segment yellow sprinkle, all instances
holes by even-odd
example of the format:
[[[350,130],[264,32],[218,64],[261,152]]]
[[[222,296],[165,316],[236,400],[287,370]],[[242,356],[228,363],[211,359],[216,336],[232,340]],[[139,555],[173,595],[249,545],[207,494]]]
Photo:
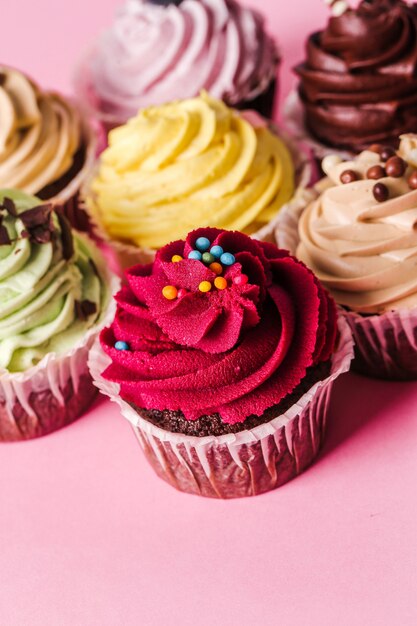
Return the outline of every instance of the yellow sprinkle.
[[[204,293],[209,292],[212,288],[212,284],[208,281],[202,281],[199,285],[199,290]]]
[[[179,262],[183,260],[183,257],[179,255],[176,255],[172,256],[172,257],[171,261],[175,263]]]
[[[173,300],[177,298],[178,291],[176,287],[175,286],[167,285],[162,289],[162,293],[165,298],[169,300]]]

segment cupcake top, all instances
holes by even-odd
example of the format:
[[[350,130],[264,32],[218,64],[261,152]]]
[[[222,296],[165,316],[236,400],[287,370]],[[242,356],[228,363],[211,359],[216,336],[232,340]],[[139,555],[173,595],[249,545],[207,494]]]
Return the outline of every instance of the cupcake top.
[[[203,89],[210,91],[214,97],[225,99],[230,104],[254,98],[265,89],[275,77],[278,61],[278,54],[273,40],[265,31],[263,18],[258,12],[242,7],[234,0],[186,0],[180,1],[129,0],[118,10],[113,26],[100,37],[87,61],[87,89],[92,90],[96,108],[114,117],[122,122],[135,115],[139,108],[164,103],[180,97],[194,97]]]
[[[112,361],[102,376],[120,384],[121,397],[141,410],[152,409],[163,413],[176,411],[175,420],[201,421],[204,417],[228,425],[239,425],[243,430],[249,416],[261,416],[293,392],[314,366],[328,361],[333,351],[336,335],[336,317],[334,304],[311,272],[302,263],[271,244],[258,242],[241,233],[209,228],[192,231],[186,239],[170,243],[158,252],[154,263],[135,267],[127,272],[127,284],[117,295],[118,310],[112,326],[101,333],[101,345]]]
[[[65,218],[58,213],[53,213],[51,204],[42,204],[39,199],[15,190],[0,190],[0,368],[12,372],[24,371],[41,361],[49,353],[63,354],[71,350],[100,319],[109,301],[108,290],[104,282],[104,262],[91,242],[71,230]]]
[[[283,204],[291,198],[294,188],[294,169],[290,153],[281,139],[271,132],[262,118],[253,116],[250,121],[241,114],[203,93],[201,97],[143,110],[125,125],[110,132],[109,147],[102,153],[98,175],[93,182],[90,205],[110,237],[148,248],[158,249],[172,239],[184,237],[189,230],[201,224],[253,232],[269,221]]]
[[[397,0],[363,0],[356,9],[348,8],[342,15],[331,17],[325,30],[312,34],[307,41],[307,61],[295,69],[301,78],[300,94],[305,106],[307,126],[314,135],[328,145],[354,150],[361,149],[374,142],[396,142],[399,135],[416,127],[417,121],[417,5]]]
[[[80,170],[84,164],[86,148],[81,119],[76,109],[65,99],[58,94],[41,90],[33,81],[17,70],[0,65],[0,187],[14,187],[44,199],[50,199],[64,189]]]
[[[351,161],[344,162],[338,157],[329,156],[324,159],[323,167],[328,177],[321,185],[324,189],[319,198],[311,203],[301,217],[299,225],[300,243],[296,255],[309,266],[328,289],[338,303],[352,310],[365,313],[379,313],[395,309],[417,307],[417,135],[407,135],[402,137],[398,155],[393,149],[374,146]]]

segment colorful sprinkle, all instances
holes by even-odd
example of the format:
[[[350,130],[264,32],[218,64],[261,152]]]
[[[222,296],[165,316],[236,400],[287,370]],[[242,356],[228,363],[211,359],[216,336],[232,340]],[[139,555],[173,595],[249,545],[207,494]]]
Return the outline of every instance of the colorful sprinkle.
[[[217,244],[210,249],[210,253],[216,258],[219,259],[224,252],[223,248]]]
[[[181,287],[178,291],[178,298],[181,298],[185,296],[188,292],[186,289],[182,288]]]
[[[114,344],[114,348],[117,350],[122,351],[126,351],[130,350],[130,347],[128,343],[124,341],[118,341]]]
[[[183,260],[183,257],[180,255],[176,255],[172,256],[172,257],[171,261],[175,263],[179,262]]]
[[[204,293],[209,292],[212,288],[212,284],[208,281],[202,281],[199,285],[199,290]]]
[[[217,276],[214,281],[214,283],[215,287],[219,290],[223,290],[227,288],[228,284],[227,281],[224,277],[218,276]]]
[[[178,291],[176,287],[175,286],[167,285],[162,289],[162,293],[164,297],[168,300],[172,300],[176,299],[178,295]]]
[[[249,279],[248,280],[248,276],[244,274],[240,274],[240,275],[235,276],[233,280],[234,284],[239,286],[247,284]]]
[[[210,248],[211,242],[205,237],[200,237],[196,240],[195,244],[196,248],[201,252],[205,252],[206,251]]]
[[[224,265],[229,266],[233,265],[235,262],[235,257],[233,254],[229,253],[225,252],[227,253],[223,253],[220,258],[220,262]]]
[[[215,261],[215,257],[209,252],[204,252],[202,255],[202,260],[205,264],[209,265]]]
[[[188,255],[188,259],[201,261],[202,257],[202,253],[196,250],[192,250]]]
[[[209,268],[218,276],[222,274],[223,270],[223,268],[221,264],[217,262],[214,262],[210,264]]]

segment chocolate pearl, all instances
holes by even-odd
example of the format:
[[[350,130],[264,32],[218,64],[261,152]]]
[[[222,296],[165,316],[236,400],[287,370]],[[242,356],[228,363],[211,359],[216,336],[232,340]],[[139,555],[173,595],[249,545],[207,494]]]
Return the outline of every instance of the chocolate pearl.
[[[386,171],[387,175],[392,177],[399,178],[403,176],[405,172],[406,168],[406,164],[402,158],[398,156],[392,156],[386,163]]]
[[[358,180],[358,175],[355,171],[351,170],[346,170],[341,173],[340,177],[340,181],[344,184],[348,184]]]
[[[374,143],[376,144],[373,144],[368,147],[368,150],[376,153],[379,154],[383,148],[384,147],[380,144]]]
[[[413,190],[416,190],[417,188],[417,170],[414,170],[408,179],[408,183],[409,187]]]
[[[396,156],[396,153],[394,149],[390,147],[385,147],[381,150],[380,155],[382,161],[386,161],[392,157]]]
[[[387,200],[389,196],[389,192],[387,187],[382,183],[378,183],[374,185],[373,190],[373,194],[375,199],[379,202],[383,202]]]
[[[368,179],[377,180],[386,176],[386,173],[384,168],[380,165],[377,165],[370,167],[367,171],[366,175]]]

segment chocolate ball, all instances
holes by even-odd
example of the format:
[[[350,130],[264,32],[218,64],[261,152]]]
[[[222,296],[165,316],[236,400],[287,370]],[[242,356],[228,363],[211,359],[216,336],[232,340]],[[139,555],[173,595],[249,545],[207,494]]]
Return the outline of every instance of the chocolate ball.
[[[351,170],[346,170],[341,173],[340,177],[340,181],[344,184],[349,184],[359,179],[358,175],[355,171]]]
[[[368,150],[376,153],[379,154],[383,148],[384,147],[380,144],[374,143],[367,148]]]
[[[387,175],[392,177],[399,178],[403,176],[406,170],[407,166],[405,162],[401,157],[397,156],[392,156],[394,157],[389,158],[385,166]]]
[[[386,161],[392,157],[396,156],[396,153],[394,149],[390,147],[383,147],[383,148],[380,153],[380,156],[382,161]]]
[[[384,168],[380,165],[377,165],[370,167],[367,171],[366,175],[368,179],[377,180],[386,176],[386,173]]]
[[[408,183],[409,187],[413,190],[416,190],[417,188],[417,170],[414,170],[408,179]]]
[[[389,191],[387,187],[382,183],[376,183],[373,188],[373,194],[375,199],[379,202],[383,202],[387,200],[389,196]]]

